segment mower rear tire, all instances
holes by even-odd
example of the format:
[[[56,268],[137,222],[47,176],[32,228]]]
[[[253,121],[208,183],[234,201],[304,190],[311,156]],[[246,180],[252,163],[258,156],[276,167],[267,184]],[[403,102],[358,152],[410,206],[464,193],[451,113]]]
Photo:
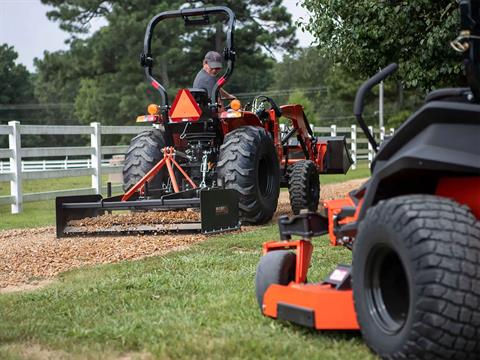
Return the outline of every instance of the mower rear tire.
[[[382,358],[395,359],[477,359],[480,352],[480,224],[467,207],[449,199],[431,195],[408,195],[381,201],[369,210],[359,226],[358,235],[353,247],[353,294],[356,313],[363,337],[368,346]]]
[[[223,179],[223,186],[228,189],[236,189],[239,193],[239,210],[242,223],[255,225],[265,223],[271,219],[277,207],[280,188],[280,176],[279,163],[273,142],[268,132],[263,128],[252,126],[245,126],[228,133],[224,138],[224,142],[220,148],[220,154],[217,166],[219,179]]]
[[[140,180],[163,158],[162,147],[163,149],[166,145],[163,129],[152,128],[143,132],[133,138],[127,151],[125,157],[125,161],[123,169],[123,189],[126,191],[136,184]],[[149,189],[156,189],[162,188],[163,182],[168,178],[166,170],[162,169],[149,183]]]
[[[289,170],[289,181],[288,186],[291,206],[292,210],[295,215],[299,214],[301,210],[306,209],[310,211],[317,211],[320,195],[320,180],[318,171],[314,162],[310,160],[302,160],[293,164]]]
[[[291,251],[285,250],[275,250],[268,253],[261,258],[257,268],[255,280],[256,284],[256,295],[260,310],[263,310],[263,304],[264,294],[270,286],[274,284],[283,285],[287,285],[295,279],[296,254]]]

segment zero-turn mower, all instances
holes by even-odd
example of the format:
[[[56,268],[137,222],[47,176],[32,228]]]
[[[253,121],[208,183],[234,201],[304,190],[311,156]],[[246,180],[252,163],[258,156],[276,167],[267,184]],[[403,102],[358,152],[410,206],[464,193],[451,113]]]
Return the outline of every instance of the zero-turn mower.
[[[346,173],[351,163],[344,137],[315,138],[301,105],[278,106],[269,96],[258,95],[249,106],[242,107],[238,100],[234,100],[225,108],[219,98],[220,89],[227,83],[233,72],[235,59],[233,36],[235,21],[234,13],[227,7],[200,8],[163,12],[152,18],[147,27],[141,61],[148,81],[160,94],[160,104],[151,104],[148,108],[149,115],[139,116],[136,121],[153,123],[152,127],[133,138],[126,155],[123,171],[124,195],[104,198],[100,195],[61,197],[56,198],[57,237],[87,232],[85,224],[92,224],[93,232],[109,233],[124,232],[155,232],[165,230],[199,230],[205,233],[236,229],[240,223],[259,224],[269,221],[276,210],[280,186],[288,187],[293,211],[297,214],[303,207],[315,211],[319,201],[319,173]],[[153,31],[159,22],[173,18],[182,18],[186,26],[210,25],[210,15],[224,17],[226,25],[226,46],[222,54],[227,65],[225,73],[219,78],[209,96],[207,89],[193,88],[179,90],[171,106],[168,102],[167,91],[153,74],[154,61],[151,49]],[[89,217],[97,217],[113,210],[158,211],[158,220],[153,224],[137,226],[121,220],[102,228],[94,226],[100,222],[80,220]],[[200,207],[200,217],[187,224],[173,224],[165,220],[164,211]],[[284,131],[280,130],[280,116],[289,122]]]
[[[452,88],[433,91],[426,97],[426,103],[397,130],[394,136],[379,145],[368,130],[362,117],[364,98],[368,91],[394,71],[398,66],[392,64],[367,81],[358,89],[353,112],[371,145],[377,152],[371,167],[371,179],[344,199],[325,201],[321,213],[308,212],[292,218],[279,218],[280,240],[263,244],[263,254],[256,272],[256,296],[262,312],[267,317],[285,320],[320,330],[360,330],[367,345],[384,359],[478,359],[480,352],[480,15],[480,0],[461,0],[461,34],[451,45],[463,54],[469,88]],[[333,245],[344,245],[352,250],[352,265],[340,265],[322,282],[306,282],[313,249],[311,238],[327,233]]]

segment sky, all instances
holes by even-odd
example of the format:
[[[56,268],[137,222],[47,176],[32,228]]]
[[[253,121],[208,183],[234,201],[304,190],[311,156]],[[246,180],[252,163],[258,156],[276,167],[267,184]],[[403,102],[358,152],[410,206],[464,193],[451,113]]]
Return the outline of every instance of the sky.
[[[36,57],[42,58],[44,50],[53,51],[64,49],[68,49],[68,45],[64,44],[69,35],[59,28],[58,24],[47,19],[46,12],[51,8],[44,5],[38,0],[0,0],[0,44],[7,43],[14,46],[15,50],[19,55],[17,62],[25,65],[30,71],[34,71],[33,60]],[[298,0],[283,0],[284,4],[292,15],[294,21],[300,18],[308,18],[308,12],[297,4]],[[301,46],[308,46],[313,40],[311,34],[302,32],[298,28],[297,35]],[[94,19],[90,26],[93,32],[104,24],[103,19]]]

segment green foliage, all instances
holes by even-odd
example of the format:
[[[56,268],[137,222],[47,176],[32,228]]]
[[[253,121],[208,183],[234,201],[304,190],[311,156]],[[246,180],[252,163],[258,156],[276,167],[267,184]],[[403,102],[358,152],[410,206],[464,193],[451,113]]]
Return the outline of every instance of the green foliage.
[[[5,124],[13,120],[18,120],[23,117],[28,118],[34,118],[38,115],[28,109],[23,109],[22,106],[34,102],[33,83],[33,77],[23,65],[14,63],[19,56],[12,46],[4,43],[0,45],[0,106],[0,124]],[[0,136],[0,149],[8,146],[8,136]]]
[[[289,104],[299,104],[303,106],[304,112],[307,118],[312,125],[316,125],[315,121],[317,117],[316,115],[315,106],[313,102],[300,90],[295,90],[294,92],[290,94],[288,101]]]
[[[285,56],[281,62],[275,64],[273,70],[275,80],[272,84],[271,90],[280,91],[280,95],[274,96],[279,103],[290,102],[289,96],[281,95],[281,90],[286,89],[293,90],[295,94],[304,93],[304,99],[296,99],[299,103],[305,99],[314,110],[314,114],[309,116],[309,120],[319,126],[328,126],[332,124],[339,126],[348,126],[356,122],[353,112],[353,105],[358,88],[366,79],[374,75],[377,71],[375,70],[365,75],[350,72],[340,63],[334,63],[325,57],[322,51],[317,48],[307,48],[299,50],[294,56]],[[425,92],[412,89],[405,89],[401,81],[394,78],[388,78],[384,84],[384,119],[386,127],[398,127],[405,118],[422,104]],[[378,86],[375,86],[366,98],[364,113],[364,117],[368,125],[378,126]]]
[[[0,104],[21,104],[32,100],[33,94],[30,75],[27,69],[23,65],[14,63],[19,56],[12,46],[5,43],[0,45],[0,84],[3,84],[0,88]]]
[[[324,85],[332,63],[324,57],[317,48],[309,47],[300,49],[293,54],[284,56],[282,62],[277,63],[273,69],[274,79],[271,89],[280,90],[287,88],[317,88]]]
[[[394,114],[388,118],[387,123],[389,127],[397,129],[412,113],[413,112],[406,110],[404,110]]]
[[[34,101],[32,81],[32,76],[24,66],[20,64],[16,64],[15,61],[19,56],[12,46],[5,43],[0,45],[0,105],[3,105],[0,109],[0,124],[5,124],[9,121],[18,120],[18,116],[21,115],[30,117],[35,116],[31,111],[22,110],[20,105],[29,103]],[[8,136],[0,136],[0,148],[4,148],[8,146]]]
[[[265,89],[272,81],[270,70],[272,66],[271,53],[276,50],[292,51],[296,45],[295,30],[291,23],[291,17],[280,0],[270,1],[259,0],[251,1],[197,1],[193,3],[179,0],[153,2],[148,0],[126,1],[72,0],[41,0],[45,4],[55,7],[48,14],[50,19],[60,22],[60,27],[72,33],[70,51],[46,54],[45,58],[36,62],[39,74],[37,89],[43,102],[56,96],[63,102],[75,103],[73,114],[82,124],[94,121],[111,124],[128,124],[133,122],[136,115],[143,113],[148,102],[159,102],[159,94],[145,82],[144,72],[139,64],[139,55],[143,50],[144,33],[149,20],[158,12],[188,7],[227,5],[235,12],[237,20],[235,36],[235,46],[237,54],[236,68],[227,90],[233,93]],[[211,26],[186,28],[181,19],[169,20],[159,23],[153,35],[152,52],[155,59],[154,74],[167,89],[171,101],[179,87],[190,87],[196,74],[201,67],[204,54],[209,50],[223,51],[225,37],[223,16],[211,16]],[[86,40],[78,36],[86,31],[91,19],[101,16],[109,23]]]
[[[449,47],[449,43],[456,35],[458,20],[457,3],[450,0],[432,1],[426,0],[394,1],[361,0],[353,2],[337,0],[302,0],[303,5],[313,14],[308,23],[303,26],[315,35],[321,54],[335,62],[341,63],[343,68],[350,72],[365,77],[374,73],[392,62],[400,63],[398,75],[405,83],[406,87],[420,87],[426,89],[447,85],[454,86],[460,84],[461,60]]]
[[[358,74],[353,74],[347,71],[339,64],[335,64],[326,58],[318,48],[306,48],[300,50],[295,56],[285,56],[282,62],[275,64],[273,71],[275,80],[272,85],[271,90],[294,89],[289,97],[276,96],[275,98],[279,103],[292,102],[292,99],[308,108],[308,117],[311,122],[317,125],[327,126],[333,123],[339,126],[348,126],[356,121],[352,112],[355,96],[359,86],[369,77],[373,75],[376,71],[364,77]],[[389,79],[385,85],[385,113],[394,113],[405,106],[410,106],[410,101],[407,103],[400,99],[404,94],[400,84]],[[378,89],[374,88],[371,94],[366,98],[365,117],[367,122],[372,125],[376,123],[378,118]],[[407,99],[410,100],[410,93]]]

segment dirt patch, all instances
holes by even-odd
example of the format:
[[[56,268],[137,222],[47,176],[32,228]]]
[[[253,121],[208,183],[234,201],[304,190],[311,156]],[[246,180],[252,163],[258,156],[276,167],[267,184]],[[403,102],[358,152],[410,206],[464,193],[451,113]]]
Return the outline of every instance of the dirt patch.
[[[45,279],[43,280],[34,280],[28,283],[17,285],[11,285],[1,288],[0,289],[0,294],[19,292],[25,292],[34,291],[40,289],[49,285],[55,281],[52,279]]]
[[[154,358],[151,354],[144,352],[137,352],[119,353],[115,352],[99,353],[86,353],[70,354],[62,350],[57,350],[49,349],[42,345],[36,344],[8,344],[0,347],[0,350],[6,351],[8,353],[15,354],[15,356],[23,359],[36,360],[69,360],[92,359],[119,360],[149,360]]]
[[[162,255],[168,252],[185,249],[196,243],[206,240],[207,236],[196,234],[183,235],[179,234],[145,235],[94,237],[83,237],[60,239],[55,239],[55,227],[45,227],[32,229],[19,229],[0,231],[0,293],[27,290],[32,290],[46,285],[43,280],[51,279],[62,272],[87,265],[111,263],[127,260],[135,260],[150,256]],[[325,200],[342,196],[365,181],[365,179],[322,186],[321,198]],[[279,215],[291,215],[288,192],[281,192],[275,220]],[[251,231],[256,227],[245,227],[243,231]],[[196,216],[188,212],[187,217]]]

